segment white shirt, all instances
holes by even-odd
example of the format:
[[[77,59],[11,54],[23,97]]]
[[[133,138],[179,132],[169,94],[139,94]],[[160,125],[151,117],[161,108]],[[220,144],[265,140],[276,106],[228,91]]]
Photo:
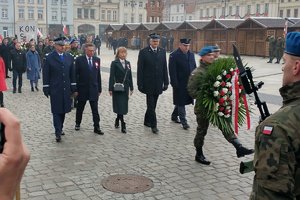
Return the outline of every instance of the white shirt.
[[[125,69],[125,60],[119,59],[124,69]]]

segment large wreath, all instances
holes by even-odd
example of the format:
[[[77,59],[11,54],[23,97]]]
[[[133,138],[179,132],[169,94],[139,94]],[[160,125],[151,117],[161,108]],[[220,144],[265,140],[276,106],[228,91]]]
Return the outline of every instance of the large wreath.
[[[243,86],[239,80],[238,75],[239,72],[236,66],[235,62],[233,58],[219,58],[210,65],[208,67],[206,73],[201,74],[198,78],[200,89],[197,94],[197,105],[203,112],[206,116],[210,123],[219,128],[219,129],[228,133],[233,132],[238,133],[238,127],[243,125],[247,118],[248,129],[250,125],[250,121],[247,102]]]

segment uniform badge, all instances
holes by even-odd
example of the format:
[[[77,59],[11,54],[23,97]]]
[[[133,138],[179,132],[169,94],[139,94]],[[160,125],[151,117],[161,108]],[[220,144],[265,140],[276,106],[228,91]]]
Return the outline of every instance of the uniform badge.
[[[264,126],[262,133],[265,135],[271,135],[273,130],[273,126]]]

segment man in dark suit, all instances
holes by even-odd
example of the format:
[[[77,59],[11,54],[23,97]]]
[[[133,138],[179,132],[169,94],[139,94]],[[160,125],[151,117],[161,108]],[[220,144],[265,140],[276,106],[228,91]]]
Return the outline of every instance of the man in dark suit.
[[[10,78],[12,77],[8,76],[8,71],[9,71],[13,70],[11,68],[11,64],[10,45],[8,43],[8,38],[4,38],[2,45],[0,46],[0,50],[2,53],[2,57],[5,63],[5,69],[6,75],[5,73],[6,78]]]
[[[193,104],[193,100],[188,93],[187,86],[189,77],[192,71],[196,68],[196,64],[194,54],[190,50],[190,43],[191,39],[184,38],[180,39],[180,43],[179,48],[171,53],[169,59],[169,71],[171,84],[173,88],[173,104],[175,105],[174,110],[171,116],[171,120],[177,123],[181,123],[184,130],[186,130],[190,128],[187,122],[186,118],[186,114],[185,105]],[[179,115],[179,120],[178,118]]]
[[[168,77],[166,57],[166,51],[159,47],[160,36],[154,33],[149,35],[150,39],[150,45],[144,49],[140,50],[138,58],[137,80],[138,90],[143,93],[146,94],[147,110],[145,114],[144,121],[145,126],[151,127],[153,133],[158,133],[156,115],[155,111],[159,95],[168,88],[169,81]]]
[[[50,96],[51,109],[53,116],[54,127],[55,129],[56,141],[59,142],[61,141],[61,135],[65,135],[62,130],[65,117],[65,113],[71,112],[71,97],[76,90],[76,86],[74,64],[73,57],[69,53],[65,53],[65,37],[60,37],[54,40],[55,44],[55,50],[50,53],[45,59],[43,70],[43,90],[44,94],[47,98]]]
[[[95,45],[91,43],[85,43],[85,55],[78,57],[75,62],[76,73],[77,90],[76,94],[78,100],[76,112],[76,121],[75,130],[80,130],[80,125],[82,120],[82,116],[86,101],[89,101],[92,112],[94,125],[94,133],[101,135],[105,134],[101,131],[99,123],[100,121],[100,117],[98,111],[98,98],[101,93],[102,89],[101,84],[100,61],[99,57],[94,56],[95,50]]]

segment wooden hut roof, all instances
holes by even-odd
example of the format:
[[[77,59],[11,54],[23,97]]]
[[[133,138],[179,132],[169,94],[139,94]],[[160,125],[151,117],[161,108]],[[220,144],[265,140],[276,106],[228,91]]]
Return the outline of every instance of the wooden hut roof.
[[[158,23],[142,23],[135,29],[138,30],[153,30],[160,24]]]
[[[215,30],[215,28],[220,29],[234,29],[239,25],[244,22],[244,19],[214,19],[210,21],[207,25],[202,28],[205,29],[210,29],[214,28]]]
[[[105,30],[106,31],[116,31],[120,29],[123,25],[121,24],[109,24]]]
[[[246,20],[241,24],[237,27],[240,28],[284,28],[286,20],[282,18],[276,17],[251,17]],[[288,22],[288,25],[289,27],[293,25],[292,23]],[[296,20],[295,18],[294,20]]]
[[[204,20],[200,21],[186,21],[184,22],[175,29],[179,30],[197,30],[201,29],[205,26],[211,21],[209,20]]]
[[[293,25],[291,26],[294,28],[300,28],[300,20]]]
[[[126,23],[118,30],[136,30],[136,28],[141,24],[137,23]]]
[[[174,30],[183,23],[181,22],[162,22],[153,30]]]

